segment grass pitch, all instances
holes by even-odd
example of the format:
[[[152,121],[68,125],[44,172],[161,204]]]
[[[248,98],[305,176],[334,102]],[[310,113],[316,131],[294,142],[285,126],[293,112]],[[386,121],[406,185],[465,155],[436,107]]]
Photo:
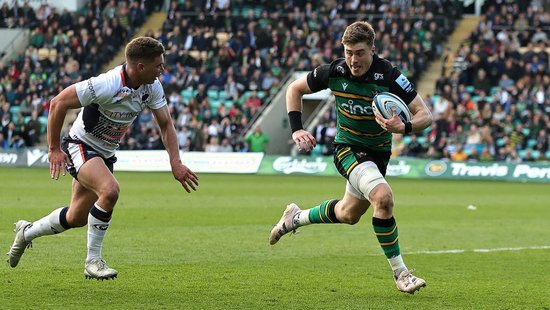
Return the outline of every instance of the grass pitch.
[[[105,308],[112,309],[550,309],[550,211],[548,184],[532,184],[460,181],[433,181],[390,179],[396,201],[395,217],[399,226],[401,248],[408,267],[417,269],[416,274],[426,279],[428,286],[413,296],[398,292],[391,277],[390,269],[372,231],[370,209],[358,225],[313,225],[301,228],[301,233],[291,237],[286,236],[275,246],[268,246],[268,235],[288,202],[296,202],[301,208],[309,208],[328,198],[340,198],[344,190],[344,179],[335,177],[232,175],[200,175],[200,190],[188,195],[168,173],[118,173],[122,191],[103,249],[103,254],[109,265],[119,271],[119,277],[112,281],[85,280],[83,275],[86,241],[86,228],[70,230],[62,234],[35,239],[33,248],[27,250],[18,267],[12,270],[6,263],[0,265],[0,309],[61,309]],[[19,219],[34,220],[69,202],[71,176],[52,182],[46,169],[0,168],[0,245],[6,253],[13,240],[13,222]]]

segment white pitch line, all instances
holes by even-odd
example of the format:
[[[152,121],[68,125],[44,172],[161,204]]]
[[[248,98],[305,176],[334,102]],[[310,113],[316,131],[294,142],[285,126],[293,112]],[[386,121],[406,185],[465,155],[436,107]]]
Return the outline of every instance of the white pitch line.
[[[496,252],[507,251],[512,251],[533,250],[537,250],[550,249],[550,246],[530,246],[528,247],[522,247],[504,248],[482,249],[464,250],[458,249],[448,250],[420,251],[406,252],[402,253],[408,255],[423,254],[452,254],[469,252],[480,253]]]

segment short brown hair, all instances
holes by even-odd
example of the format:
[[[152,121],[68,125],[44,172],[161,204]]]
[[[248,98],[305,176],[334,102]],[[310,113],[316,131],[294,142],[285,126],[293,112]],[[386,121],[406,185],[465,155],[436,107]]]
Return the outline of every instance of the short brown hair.
[[[125,51],[126,61],[132,64],[135,64],[139,62],[146,62],[144,63],[152,62],[155,58],[160,56],[165,53],[165,49],[163,45],[157,40],[153,38],[149,37],[137,37],[127,44]]]
[[[369,46],[373,46],[374,44],[375,32],[371,24],[365,21],[357,21],[346,27],[345,31],[342,37],[342,44],[347,45],[353,45],[364,42]]]

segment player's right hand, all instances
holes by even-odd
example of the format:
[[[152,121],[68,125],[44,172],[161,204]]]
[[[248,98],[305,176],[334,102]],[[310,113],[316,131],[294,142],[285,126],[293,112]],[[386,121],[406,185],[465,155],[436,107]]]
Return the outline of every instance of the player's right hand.
[[[293,139],[299,151],[303,151],[307,152],[311,151],[316,145],[316,140],[314,136],[310,133],[303,129],[302,129],[295,131],[292,135],[292,139]]]
[[[66,174],[66,164],[70,163],[68,155],[60,149],[56,149],[48,151],[48,158],[50,166],[50,175],[52,179],[58,180],[61,172],[64,177]]]

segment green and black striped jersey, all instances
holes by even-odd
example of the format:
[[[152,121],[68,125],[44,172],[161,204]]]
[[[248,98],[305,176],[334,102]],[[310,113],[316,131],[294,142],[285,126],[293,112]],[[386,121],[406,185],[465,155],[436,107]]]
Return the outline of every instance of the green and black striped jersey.
[[[375,120],[374,113],[372,109],[372,99],[378,92],[391,92],[398,96],[408,105],[415,98],[417,94],[413,84],[395,67],[388,61],[379,57],[375,54],[370,68],[366,74],[360,77],[353,77],[344,59],[338,59],[329,64],[319,66],[307,75],[307,81],[310,89],[314,92],[329,88],[335,97],[337,117],[337,132],[334,143],[353,145],[375,151],[391,151],[391,133],[382,129]]]

